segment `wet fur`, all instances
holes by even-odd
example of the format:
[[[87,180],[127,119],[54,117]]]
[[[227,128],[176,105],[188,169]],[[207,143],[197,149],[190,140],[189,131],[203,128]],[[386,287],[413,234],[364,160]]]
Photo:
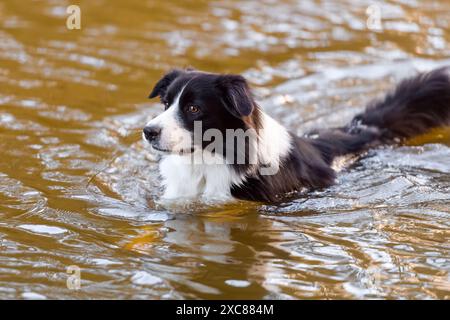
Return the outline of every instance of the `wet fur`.
[[[161,171],[165,188],[170,191],[169,198],[206,196],[211,197],[221,193],[225,197],[231,196],[235,198],[272,203],[280,201],[288,194],[305,189],[314,189],[328,187],[334,183],[336,173],[331,166],[334,158],[348,154],[358,153],[381,144],[387,144],[425,132],[434,127],[450,125],[450,74],[448,68],[441,68],[403,81],[382,99],[370,103],[364,112],[354,117],[348,125],[338,128],[313,131],[302,137],[298,137],[289,132],[262,111],[256,103],[244,78],[233,75],[219,75],[194,71],[174,70],[161,79],[151,93],[150,97],[160,96],[163,102],[172,100],[184,85],[187,91],[182,98],[200,105],[205,109],[204,128],[217,128],[223,132],[227,129],[252,128],[259,130],[262,147],[262,152],[258,156],[259,161],[257,165],[243,164],[239,165],[225,164],[220,167],[196,167],[197,173],[189,172],[194,169],[191,164],[183,166],[171,155],[163,155]],[[279,164],[279,171],[274,175],[261,175],[258,170],[258,166],[263,166],[271,163]],[[192,130],[191,121],[185,118],[180,110],[181,125],[187,130]],[[218,152],[225,158],[236,155],[229,155],[226,148]],[[182,185],[189,184],[188,190]]]

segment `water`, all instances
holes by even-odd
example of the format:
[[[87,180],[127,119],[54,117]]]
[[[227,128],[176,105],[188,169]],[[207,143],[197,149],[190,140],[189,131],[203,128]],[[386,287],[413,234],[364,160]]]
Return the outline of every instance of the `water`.
[[[384,31],[369,31],[366,10],[373,1],[270,1],[81,1],[82,29],[70,31],[65,27],[67,1],[21,1],[5,0],[0,3],[0,177],[0,298],[126,298],[159,299],[188,298],[347,298],[448,299],[450,295],[450,160],[450,131],[446,128],[414,139],[400,147],[378,148],[340,173],[337,185],[274,207],[244,202],[225,205],[196,204],[183,208],[164,208],[154,203],[161,191],[155,165],[140,140],[140,131],[146,120],[162,111],[162,106],[145,98],[162,73],[173,67],[191,66],[215,72],[243,73],[250,81],[263,108],[290,129],[300,134],[312,128],[343,124],[402,77],[450,63],[450,4],[446,1],[378,1]],[[81,288],[75,291],[67,286],[69,266],[81,268]]]

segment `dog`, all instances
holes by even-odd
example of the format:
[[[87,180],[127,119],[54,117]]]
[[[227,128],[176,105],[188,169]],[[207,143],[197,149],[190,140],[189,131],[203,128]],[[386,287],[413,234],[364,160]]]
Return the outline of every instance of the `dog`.
[[[277,203],[304,190],[327,188],[335,182],[336,172],[332,167],[333,160],[341,156],[361,153],[371,148],[384,144],[393,144],[428,131],[432,128],[450,125],[450,68],[440,68],[402,81],[382,99],[371,102],[362,113],[358,114],[345,126],[331,129],[315,130],[301,137],[294,135],[259,107],[245,78],[239,75],[210,73],[189,69],[174,69],[163,76],[156,84],[150,94],[149,98],[159,97],[165,108],[164,112],[147,123],[143,130],[143,138],[153,153],[159,156],[159,169],[164,190],[162,199],[174,200],[189,199],[238,199],[270,203]],[[223,143],[217,143],[211,148],[212,143],[229,136],[230,131],[244,133],[244,139],[231,138]]]

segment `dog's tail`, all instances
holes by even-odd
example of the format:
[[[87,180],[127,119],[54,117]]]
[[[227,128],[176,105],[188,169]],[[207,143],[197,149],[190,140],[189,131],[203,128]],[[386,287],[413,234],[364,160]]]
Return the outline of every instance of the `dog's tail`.
[[[424,133],[433,128],[450,125],[450,67],[434,70],[403,81],[397,86],[395,90],[385,96],[382,100],[374,101],[368,105],[364,112],[354,117],[350,124],[345,127],[322,131],[316,131],[309,134],[312,144],[319,149],[325,161],[329,164],[337,156],[364,151],[370,147],[381,144],[392,143],[407,138]]]

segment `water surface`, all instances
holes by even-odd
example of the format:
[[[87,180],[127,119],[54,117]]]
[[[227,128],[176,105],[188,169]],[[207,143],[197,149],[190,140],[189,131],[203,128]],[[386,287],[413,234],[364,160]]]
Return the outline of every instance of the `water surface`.
[[[244,202],[225,205],[194,205],[184,208],[164,208],[154,202],[161,191],[155,163],[147,153],[139,137],[146,120],[162,111],[161,105],[146,99],[154,83],[170,68],[189,66],[215,72],[243,73],[250,81],[262,108],[298,135],[314,127],[342,125],[401,78],[442,65],[450,65],[450,3],[446,1],[378,1],[383,31],[368,30],[366,10],[374,1],[292,1],[174,1],[80,1],[83,29],[69,31],[65,25],[67,1],[23,1],[5,0],[0,3],[0,169],[0,298],[110,298],[114,299],[243,298],[329,299],[334,298],[449,299],[450,295],[450,131],[444,128],[397,147],[378,148],[340,173],[336,186],[307,194],[276,207]],[[78,266],[81,271],[81,288],[73,291],[67,287],[68,266]]]

